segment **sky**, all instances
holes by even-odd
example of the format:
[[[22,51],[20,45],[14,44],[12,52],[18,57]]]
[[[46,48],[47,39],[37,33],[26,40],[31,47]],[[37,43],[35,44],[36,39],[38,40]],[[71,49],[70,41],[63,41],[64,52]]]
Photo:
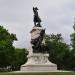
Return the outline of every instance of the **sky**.
[[[71,35],[74,31],[73,30],[73,26],[75,15],[75,0],[0,0],[0,25],[4,26],[10,33],[12,33],[16,34],[16,36],[18,40],[19,41],[15,41],[14,44],[14,46],[18,48],[28,48],[30,45],[30,39],[31,37],[30,32],[32,29],[34,25],[33,20],[33,9],[32,11],[33,6],[36,7],[36,5],[39,9],[39,15],[42,20],[41,26],[42,25],[45,29],[46,27],[46,34],[48,34],[55,33],[53,34],[61,33],[63,38],[64,38],[64,41],[69,44],[70,44],[70,33]]]

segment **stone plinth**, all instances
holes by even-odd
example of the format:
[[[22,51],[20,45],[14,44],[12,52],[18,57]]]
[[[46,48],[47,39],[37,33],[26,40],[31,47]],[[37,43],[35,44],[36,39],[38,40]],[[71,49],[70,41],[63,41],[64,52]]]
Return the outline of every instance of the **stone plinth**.
[[[32,54],[28,56],[28,60],[27,63],[21,66],[21,71],[32,72],[43,72],[56,71],[57,69],[57,65],[52,63],[48,60],[49,55],[47,54],[35,53],[36,54]]]
[[[21,66],[21,71],[23,71],[23,72],[50,72],[50,71],[56,71],[57,70],[57,65],[52,63],[48,60],[49,54],[46,54],[42,48],[43,51],[42,52],[38,45],[38,43],[40,44],[40,47],[41,47],[41,44],[43,43],[44,45],[45,43],[43,39],[44,36],[43,35],[41,36],[41,32],[42,32],[42,30],[46,30],[41,27],[33,27],[33,28],[30,33],[31,33],[31,42],[34,42],[35,41],[36,43],[34,44],[34,43],[31,43],[32,48],[30,49],[30,51],[29,51],[28,60],[27,63]],[[41,41],[41,44],[38,42]],[[42,37],[42,38],[40,38],[40,37]],[[38,39],[39,37],[40,39]],[[33,47],[35,47],[34,49]],[[38,46],[38,49],[37,46]],[[37,50],[35,51],[35,50]],[[38,50],[40,50],[38,51]],[[42,39],[42,40],[41,39]],[[41,52],[40,51],[41,51]],[[43,52],[44,52],[44,53]]]

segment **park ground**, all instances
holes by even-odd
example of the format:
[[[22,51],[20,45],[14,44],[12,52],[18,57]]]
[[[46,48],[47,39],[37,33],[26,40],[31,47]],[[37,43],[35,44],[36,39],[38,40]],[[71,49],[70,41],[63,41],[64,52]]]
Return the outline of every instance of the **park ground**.
[[[43,73],[19,73],[7,72],[1,72],[0,75],[75,75],[75,72],[49,72],[45,73],[47,72]]]

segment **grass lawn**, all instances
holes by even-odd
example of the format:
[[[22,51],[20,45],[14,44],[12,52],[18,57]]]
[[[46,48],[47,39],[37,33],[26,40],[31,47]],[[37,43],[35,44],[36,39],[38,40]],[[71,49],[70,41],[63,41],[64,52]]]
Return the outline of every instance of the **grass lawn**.
[[[12,72],[8,73],[7,72],[3,73],[0,73],[0,75],[75,75],[75,72],[56,72],[44,73],[10,73]]]

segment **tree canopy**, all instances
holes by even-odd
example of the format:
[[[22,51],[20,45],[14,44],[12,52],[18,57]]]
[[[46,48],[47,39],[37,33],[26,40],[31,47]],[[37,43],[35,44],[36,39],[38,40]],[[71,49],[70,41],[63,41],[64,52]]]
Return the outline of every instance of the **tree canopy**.
[[[11,66],[13,69],[13,66],[15,70],[17,66],[19,67],[26,62],[27,58],[28,51],[26,49],[22,49],[16,48],[13,46],[13,42],[17,40],[16,35],[8,32],[8,30],[7,30],[2,26],[0,26],[0,67],[4,67]]]
[[[62,34],[55,34],[57,35],[51,34],[50,35],[46,35],[45,38],[45,42],[49,52],[49,60],[52,62],[57,64],[59,70],[60,69],[64,69],[65,66],[67,61],[67,55],[69,55],[69,47],[65,42],[64,44],[63,39],[61,35]],[[65,63],[64,61],[65,59]]]
[[[12,57],[14,53],[15,47],[14,49],[13,43],[16,39],[17,41],[16,35],[15,34],[11,34],[8,32],[9,31],[3,28],[5,27],[1,26],[0,27],[0,67],[4,67],[11,64],[10,61],[12,61]]]

